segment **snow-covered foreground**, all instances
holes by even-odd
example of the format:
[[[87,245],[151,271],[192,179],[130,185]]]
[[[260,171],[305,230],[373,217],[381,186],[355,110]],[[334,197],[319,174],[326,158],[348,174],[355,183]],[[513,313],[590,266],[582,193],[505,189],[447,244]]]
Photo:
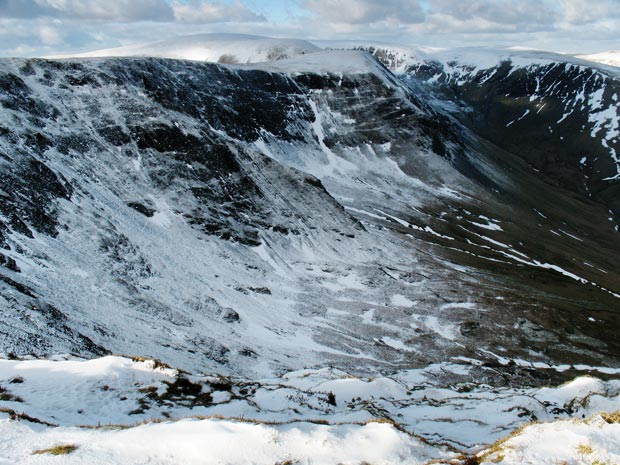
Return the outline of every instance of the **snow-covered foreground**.
[[[592,447],[588,457],[614,463],[619,452],[620,427],[593,415],[620,410],[620,381],[582,377],[557,388],[522,389],[494,388],[476,383],[441,386],[437,382],[442,372],[467,372],[467,365],[445,364],[398,372],[388,377],[369,379],[354,377],[333,369],[297,371],[278,378],[256,381],[210,376],[190,375],[149,360],[143,361],[111,356],[88,361],[61,357],[55,360],[0,360],[0,463],[168,464],[247,463],[425,463],[432,460],[449,461],[484,449],[527,422],[565,420],[525,428],[522,434],[478,454],[482,459],[492,461],[504,455],[507,463],[552,463],[560,459],[575,463],[597,463],[592,461],[574,462]],[[61,458],[39,451],[65,445],[78,447]],[[540,444],[540,437],[550,437]]]
[[[333,426],[298,423],[276,426],[207,419],[203,420],[190,419],[181,421],[142,425],[131,429],[89,430],[74,428],[43,429],[22,423],[0,422],[0,464],[29,463],[104,464],[229,464],[320,463],[360,463],[365,461],[378,464],[389,463],[418,463],[431,456],[431,448],[386,424],[350,425]],[[60,444],[77,446],[76,451],[61,458],[43,454],[32,455],[32,451],[52,447]]]
[[[478,454],[482,463],[525,464],[553,465],[562,464],[577,464],[608,465],[620,463],[620,417],[616,416],[604,415],[597,415],[587,421],[571,420],[559,421],[551,423],[531,425],[492,448]]]
[[[321,425],[306,423],[294,423],[286,425],[265,425],[213,419],[188,419],[175,422],[145,424],[133,428],[91,430],[76,428],[43,428],[24,423],[0,421],[0,464],[31,464],[56,463],[96,465],[101,464],[232,464],[284,464],[288,463],[345,464],[373,463],[377,464],[460,463],[464,458],[445,457],[437,459],[438,451],[387,424],[371,423],[364,425]],[[531,426],[497,446],[477,454],[481,464],[493,463],[514,464],[616,464],[620,459],[620,423],[610,423],[601,416],[596,416],[588,421],[562,421]],[[74,452],[61,456],[32,453],[60,445],[75,446]]]

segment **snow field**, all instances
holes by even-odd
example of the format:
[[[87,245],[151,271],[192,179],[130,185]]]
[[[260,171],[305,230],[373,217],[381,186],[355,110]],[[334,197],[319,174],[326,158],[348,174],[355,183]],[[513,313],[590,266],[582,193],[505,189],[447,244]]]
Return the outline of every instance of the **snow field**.
[[[483,385],[444,387],[433,385],[439,373],[453,372],[468,373],[468,365],[444,364],[399,372],[389,377],[359,378],[334,369],[302,370],[271,379],[253,381],[183,373],[148,360],[108,357],[88,361],[58,357],[54,360],[0,360],[0,386],[14,398],[0,402],[0,465],[61,463],[72,464],[248,464],[301,463],[305,464],[424,463],[430,460],[446,460],[480,451],[534,418],[547,422],[530,427],[478,456],[490,461],[503,454],[508,463],[549,463],[566,456],[569,463],[613,463],[617,459],[620,430],[605,413],[620,410],[620,381],[605,381],[585,376],[556,388],[526,389],[494,388]],[[77,446],[76,450],[62,457],[32,453],[60,446]],[[575,462],[586,446],[592,447],[591,462]],[[57,426],[35,423],[40,420]]]

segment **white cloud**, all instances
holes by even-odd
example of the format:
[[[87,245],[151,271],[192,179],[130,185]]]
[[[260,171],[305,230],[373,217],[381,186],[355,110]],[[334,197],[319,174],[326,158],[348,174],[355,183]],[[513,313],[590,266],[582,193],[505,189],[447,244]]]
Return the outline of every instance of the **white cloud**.
[[[204,24],[208,23],[229,22],[256,22],[265,21],[264,17],[255,13],[249,9],[239,0],[231,4],[226,4],[202,1],[203,0],[191,0],[188,2],[182,2],[175,0],[173,4],[174,15],[177,21],[185,23]]]
[[[55,6],[57,10],[62,12],[68,16],[72,15],[77,18],[124,22],[141,21],[167,21],[173,19],[173,14],[169,5],[163,0],[46,0],[44,1]]]
[[[370,25],[383,24],[386,34],[389,34],[389,28],[395,25],[403,25],[410,29],[435,33],[443,35],[467,33],[476,34],[485,34],[491,32],[499,34],[513,34],[521,32],[536,32],[574,29],[583,24],[603,24],[611,18],[620,18],[620,0],[427,0],[422,3],[417,0],[304,0],[303,5],[314,15],[316,19],[333,25],[338,24],[337,32],[364,33],[364,28]],[[620,23],[617,28],[620,33]]]
[[[278,37],[399,42],[410,45],[445,47],[488,45],[507,46],[516,45],[557,51],[587,53],[620,48],[620,0],[466,0],[272,0],[268,2],[263,0],[0,0],[0,55],[47,55],[80,52],[135,43],[144,43],[180,35],[209,32],[234,32]],[[286,14],[281,14],[282,8],[289,8]]]
[[[30,18],[45,17],[51,17],[65,19],[75,19],[105,21],[128,22],[145,20],[158,21],[172,20],[174,16],[170,5],[164,0],[0,0],[0,17]]]
[[[60,44],[63,42],[63,37],[56,27],[49,25],[43,25],[37,28],[37,34],[40,40],[44,45],[48,46],[52,46]]]
[[[244,22],[265,21],[264,17],[253,12],[239,0],[229,3],[221,3],[216,1],[198,0],[181,1],[175,0],[171,4],[165,0],[0,0],[0,17],[25,18],[50,17],[64,19],[115,22],[128,22],[145,21],[168,22],[178,21],[185,23]]]
[[[620,18],[620,0],[477,0],[465,1],[443,0],[429,0],[429,23],[441,26],[448,19],[448,23],[460,22],[458,29],[463,30],[469,23],[472,27],[469,32],[474,32],[477,24],[497,25],[497,29],[508,33],[518,31],[534,31],[575,30],[582,25],[591,25],[602,24],[613,18]],[[616,29],[620,31],[620,22]]]
[[[550,27],[559,19],[560,11],[556,8],[556,1],[536,0],[477,0],[456,2],[452,0],[429,0],[431,13],[443,16],[451,17],[455,20],[464,22],[471,21],[480,21],[502,25],[506,25],[510,28],[517,27],[532,28],[536,29],[542,26]]]
[[[318,15],[323,19],[332,23],[355,24],[384,22],[394,24],[403,24],[418,23],[424,21],[424,13],[418,1],[413,0],[306,0],[305,5],[310,11]]]
[[[578,25],[599,22],[614,18],[620,18],[620,0],[591,0],[587,1],[569,0],[559,0],[559,4],[564,12],[564,21],[570,24],[574,24]]]

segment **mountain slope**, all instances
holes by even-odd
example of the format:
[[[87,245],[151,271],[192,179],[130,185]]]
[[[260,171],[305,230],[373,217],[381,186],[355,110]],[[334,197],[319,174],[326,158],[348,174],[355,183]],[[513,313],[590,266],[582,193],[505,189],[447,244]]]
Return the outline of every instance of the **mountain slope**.
[[[620,89],[620,74],[613,68],[597,66],[574,58],[546,53],[465,49],[436,55],[432,58],[412,65],[409,74],[433,87],[455,105],[451,110],[454,115],[484,138],[517,155],[533,167],[564,187],[603,204],[610,210],[610,219],[617,227],[620,208],[617,194],[620,169],[620,129],[618,125]]]
[[[227,63],[250,63],[279,60],[317,51],[321,49],[306,41],[295,39],[277,39],[251,35],[218,33],[220,34],[199,34],[169,39],[152,43],[99,50],[82,54],[72,55],[70,57],[156,57]]]
[[[578,55],[579,58],[590,61],[616,67],[620,67],[620,52],[616,51],[608,51],[610,52],[593,53],[595,54]]]
[[[386,372],[451,359],[476,367],[486,363],[496,368],[480,375],[492,382],[536,383],[543,379],[565,379],[573,373],[529,368],[528,363],[615,365],[619,351],[616,336],[618,290],[617,235],[603,207],[553,185],[511,153],[483,139],[451,117],[428,91],[402,81],[363,52],[325,52],[267,65],[235,67],[154,58],[3,61],[0,132],[2,191],[2,350],[19,353],[149,354],[181,368],[256,376],[328,363],[354,373]]]

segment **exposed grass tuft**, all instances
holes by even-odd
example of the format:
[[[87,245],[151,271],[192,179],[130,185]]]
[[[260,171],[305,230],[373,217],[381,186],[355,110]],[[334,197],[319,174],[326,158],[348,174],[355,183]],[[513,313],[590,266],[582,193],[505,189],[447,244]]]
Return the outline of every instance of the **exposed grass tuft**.
[[[486,462],[488,461],[498,463],[504,460],[504,450],[507,449],[506,442],[515,437],[520,435],[527,428],[538,423],[536,420],[522,425],[506,436],[502,438],[476,455],[480,463]]]
[[[5,408],[0,408],[0,413],[4,413],[9,415],[9,418],[13,421],[18,421],[22,420],[27,421],[32,423],[41,424],[47,426],[54,427],[58,426],[58,425],[44,421],[34,417],[32,417],[24,413],[19,413],[11,409]]]
[[[135,362],[151,362],[153,366],[153,369],[168,369],[172,368],[169,365],[162,361],[154,358],[149,358],[141,356],[131,356],[130,359]]]
[[[36,455],[47,454],[58,456],[59,455],[66,455],[72,453],[79,447],[73,444],[69,444],[67,445],[57,445],[53,447],[45,449],[35,450],[37,451],[32,452],[32,455]]]
[[[577,450],[579,454],[586,455],[592,454],[594,451],[591,445],[583,443],[577,446]]]
[[[23,402],[23,399],[11,393],[5,388],[2,386],[0,386],[0,401],[22,402]]]
[[[615,411],[617,412],[609,413],[601,413],[601,416],[607,423],[612,424],[620,423],[620,411]]]

